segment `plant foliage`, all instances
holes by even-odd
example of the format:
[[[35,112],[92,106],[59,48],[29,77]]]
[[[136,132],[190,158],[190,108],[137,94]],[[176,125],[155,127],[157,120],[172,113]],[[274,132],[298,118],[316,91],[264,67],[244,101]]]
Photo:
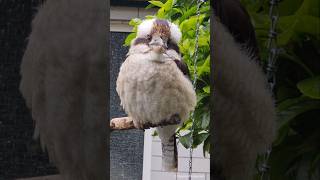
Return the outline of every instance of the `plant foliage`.
[[[269,175],[271,180],[296,180],[319,179],[320,167],[320,51],[319,47],[320,31],[320,18],[319,14],[320,0],[282,0],[279,4],[279,20],[277,24],[278,39],[277,44],[282,50],[278,60],[276,78],[276,86],[275,90],[276,104],[278,116],[277,122],[278,126],[278,135],[273,145],[273,149],[269,161],[270,168]],[[269,13],[269,1],[263,0],[241,0],[242,3],[249,12],[256,31],[257,38],[259,42],[262,59],[266,61],[268,52],[266,48],[266,44],[270,24]]]
[[[274,142],[272,151],[268,163],[271,167],[267,177],[272,180],[291,180],[320,179],[320,96],[320,15],[319,10],[320,0],[281,0],[279,6],[279,20],[277,24],[278,39],[277,44],[282,50],[277,61],[276,86],[275,90],[276,106],[278,115],[277,122],[277,138]],[[210,117],[209,101],[210,89],[209,83],[210,67],[210,50],[209,46],[210,38],[209,18],[210,6],[209,1],[202,3],[200,18],[199,57],[197,61],[197,70],[199,77],[197,85],[197,106],[195,112],[195,126],[194,136],[191,137],[190,131],[192,120],[187,120],[179,130],[179,141],[187,148],[196,146],[204,142],[204,151],[208,151],[210,147],[209,121]],[[183,35],[179,46],[183,59],[187,63],[192,75],[195,44],[196,12],[197,6],[196,1],[186,0],[163,0],[161,1],[150,1],[148,8],[154,7],[158,8],[157,14],[145,18],[155,18],[167,19],[179,25]],[[270,27],[269,8],[269,0],[240,0],[249,13],[256,32],[261,58],[265,67],[268,53],[266,46]],[[129,45],[131,41],[136,35],[137,25],[141,24],[141,19],[132,19],[129,24],[133,26],[133,32],[126,38],[125,45]],[[258,164],[262,157],[258,157]],[[255,179],[260,179],[258,175]],[[192,145],[191,138],[194,140]]]

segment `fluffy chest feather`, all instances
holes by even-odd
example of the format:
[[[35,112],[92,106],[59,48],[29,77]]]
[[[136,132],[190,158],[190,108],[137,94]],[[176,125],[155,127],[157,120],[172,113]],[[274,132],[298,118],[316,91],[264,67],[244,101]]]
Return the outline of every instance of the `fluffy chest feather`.
[[[154,58],[154,54],[146,54],[134,54],[129,56],[121,66],[117,82],[117,91],[120,97],[123,106],[128,115],[139,121],[156,123],[175,114],[179,114],[179,115],[183,121],[187,118],[189,111],[191,111],[195,105],[195,94],[191,83],[177,67],[174,61],[168,59],[164,61],[150,61],[150,58]]]

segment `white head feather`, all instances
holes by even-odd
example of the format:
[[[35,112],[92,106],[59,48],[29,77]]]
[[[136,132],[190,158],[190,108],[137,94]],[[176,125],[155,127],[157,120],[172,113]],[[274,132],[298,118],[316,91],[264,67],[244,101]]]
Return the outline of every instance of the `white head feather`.
[[[145,37],[149,34],[151,33],[153,27],[154,21],[157,19],[149,19],[142,21],[142,23],[138,26],[137,33],[137,37]],[[181,38],[182,34],[179,28],[176,24],[172,23],[171,22],[167,20],[168,23],[170,28],[170,39],[177,44],[178,44]]]
[[[145,37],[149,34],[150,34],[153,27],[153,24],[156,19],[149,19],[142,21],[142,23],[138,26],[137,33],[137,37]]]
[[[176,24],[169,22],[170,30],[171,39],[177,44],[178,44],[181,38],[182,34],[179,28]]]

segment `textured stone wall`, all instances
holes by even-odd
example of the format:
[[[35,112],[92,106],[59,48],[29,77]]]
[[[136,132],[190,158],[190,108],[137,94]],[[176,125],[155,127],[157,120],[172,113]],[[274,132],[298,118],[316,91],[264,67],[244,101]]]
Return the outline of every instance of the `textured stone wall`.
[[[111,180],[142,180],[143,158],[143,146],[144,136],[143,131],[139,130],[127,130],[125,131],[115,131],[111,133],[110,146],[110,168]],[[125,58],[128,48],[123,46],[124,41],[127,33],[111,33],[111,40],[110,44],[111,54],[110,81],[110,114],[111,118],[125,116],[125,115],[120,105],[120,100],[117,94],[115,89],[116,85],[116,80],[119,70],[121,64]]]

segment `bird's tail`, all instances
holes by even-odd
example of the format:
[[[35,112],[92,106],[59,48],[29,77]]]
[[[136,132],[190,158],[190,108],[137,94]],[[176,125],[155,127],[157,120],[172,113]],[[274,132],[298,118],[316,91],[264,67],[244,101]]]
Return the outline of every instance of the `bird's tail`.
[[[221,168],[222,173],[226,180],[245,180],[252,179],[255,171],[255,166],[257,155],[266,152],[268,148],[273,142],[275,135],[276,112],[272,94],[267,85],[267,80],[261,68],[254,60],[250,54],[246,51],[235,41],[233,37],[223,25],[213,18],[213,22],[214,26],[213,31],[214,35],[214,65],[213,69],[214,85],[214,102],[213,115],[214,119],[213,124],[213,132],[216,134],[213,137],[214,147],[211,155],[215,157],[214,160],[219,169]]]
[[[177,168],[177,155],[178,155],[177,151],[176,138],[174,134],[169,140],[168,142],[163,142],[162,145],[162,169],[166,171],[175,171]]]
[[[157,130],[159,134],[160,140],[161,138],[162,152],[162,170],[167,171],[176,171],[177,169],[178,164],[177,160],[178,154],[176,140],[175,132],[173,130],[173,134],[168,132],[165,126],[164,128],[158,127]],[[167,131],[165,135],[164,132],[164,131]],[[172,134],[171,136],[169,135]]]

